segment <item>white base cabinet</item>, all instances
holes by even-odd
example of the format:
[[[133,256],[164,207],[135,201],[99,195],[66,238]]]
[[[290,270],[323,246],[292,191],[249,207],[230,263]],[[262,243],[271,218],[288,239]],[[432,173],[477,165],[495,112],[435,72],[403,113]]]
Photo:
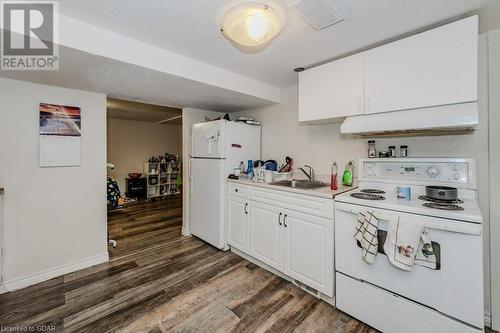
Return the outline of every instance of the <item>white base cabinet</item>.
[[[252,202],[250,212],[250,255],[277,270],[283,271],[283,224],[282,222],[283,214],[278,207],[256,202]]]
[[[320,291],[329,296],[333,296],[334,262],[333,237],[334,232],[333,227],[333,220],[303,214],[291,211],[286,211],[284,218],[284,273],[297,280],[311,287]]]
[[[248,221],[249,205],[248,200],[230,195],[229,197],[227,214],[228,218],[228,227],[227,225],[228,240],[228,244],[244,252],[248,252],[249,241],[248,238]]]
[[[230,184],[228,200],[228,243],[233,247],[254,258],[272,268],[316,290],[329,297],[333,297],[334,283],[334,241],[333,216],[323,217],[325,210],[317,210],[319,216],[301,212],[291,209],[285,204],[281,205],[273,203],[269,204],[258,199],[273,197],[275,201],[302,200],[316,200],[317,207],[323,207],[329,203],[333,208],[333,200],[318,198],[297,194],[283,193],[279,191],[248,186],[235,191],[235,184]],[[244,198],[238,193],[248,194],[248,198]]]

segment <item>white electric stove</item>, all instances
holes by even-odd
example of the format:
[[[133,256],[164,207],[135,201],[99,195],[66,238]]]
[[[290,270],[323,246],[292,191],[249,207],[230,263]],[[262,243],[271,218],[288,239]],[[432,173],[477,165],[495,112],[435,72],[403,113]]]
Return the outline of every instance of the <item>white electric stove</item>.
[[[335,197],[335,241],[336,301],[337,307],[368,324],[384,332],[481,332],[484,327],[482,218],[477,199],[477,189],[475,161],[468,159],[407,158],[403,159],[361,159],[358,164],[359,188]],[[379,240],[384,240],[383,236],[387,229],[387,221],[398,217],[402,223],[423,223],[429,231],[438,262],[436,270],[415,265],[410,272],[401,270],[391,265],[381,247],[373,265],[361,260],[361,251],[354,237],[357,214],[367,210],[372,211],[379,219]],[[458,200],[451,202],[434,202],[425,197],[425,185],[454,187],[458,189]],[[397,198],[397,187],[411,187],[411,200],[402,200]]]

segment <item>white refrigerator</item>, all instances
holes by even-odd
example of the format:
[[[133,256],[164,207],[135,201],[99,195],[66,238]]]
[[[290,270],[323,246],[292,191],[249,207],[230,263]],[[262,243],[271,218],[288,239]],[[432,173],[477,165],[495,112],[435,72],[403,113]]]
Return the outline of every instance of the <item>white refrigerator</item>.
[[[260,160],[261,132],[260,126],[256,126],[222,120],[193,124],[190,137],[189,184],[189,229],[190,233],[220,249],[228,249],[226,238],[226,207],[227,203],[226,196],[228,175],[243,161],[246,165],[248,160]]]

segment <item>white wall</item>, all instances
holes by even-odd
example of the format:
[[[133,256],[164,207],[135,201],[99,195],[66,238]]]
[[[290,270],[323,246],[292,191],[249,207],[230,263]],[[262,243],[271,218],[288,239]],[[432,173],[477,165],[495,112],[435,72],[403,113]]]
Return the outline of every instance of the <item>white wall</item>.
[[[4,231],[6,288],[13,289],[24,287],[65,273],[108,260],[107,246],[106,187],[106,96],[98,94],[34,84],[0,78],[0,100],[2,104],[0,111],[0,185],[5,188],[4,203]],[[40,168],[38,150],[39,102],[77,106],[81,107],[82,117],[82,166],[76,167]]]
[[[154,156],[163,155],[167,152],[173,154],[182,154],[182,125],[158,124],[153,122],[149,122],[117,119],[108,119],[107,132],[107,162],[115,164],[115,169],[108,171],[109,175],[117,181],[122,194],[124,194],[126,190],[125,180],[130,172],[134,172],[145,173],[144,165],[149,156]]]
[[[224,113],[192,108],[184,108],[182,112],[182,132],[183,140],[182,138],[183,150],[183,224],[182,231],[183,235],[189,235],[189,215],[190,191],[189,168],[189,160],[190,146],[189,148],[190,141],[189,139],[191,135],[191,125],[205,121],[205,117],[208,117],[212,119],[223,116]]]
[[[362,139],[346,136],[340,134],[340,124],[310,125],[298,125],[298,86],[292,86],[282,91],[282,103],[264,108],[239,112],[230,116],[252,116],[262,123],[262,156],[263,160],[272,158],[282,162],[287,155],[294,158],[295,168],[307,164],[315,168],[317,175],[329,175],[332,161],[336,159],[341,173],[348,160],[356,160],[361,157],[367,157],[367,139]],[[408,144],[410,157],[455,157],[476,158],[478,165],[478,177],[479,199],[484,221],[484,233],[485,307],[488,312],[490,308],[489,267],[489,214],[488,141],[488,99],[487,50],[485,36],[480,37],[480,64],[479,93],[480,123],[476,131],[471,134],[461,135],[417,137],[375,138],[378,150],[386,150],[389,145]]]
[[[490,135],[490,180],[491,184],[490,191],[490,203],[497,203],[491,205],[490,210],[491,240],[491,284],[492,292],[492,328],[496,330],[500,330],[500,208],[498,204],[500,201],[500,133],[498,129],[500,128],[500,29],[492,32],[488,34],[489,42],[489,56],[490,75],[489,79],[490,103],[489,115]]]

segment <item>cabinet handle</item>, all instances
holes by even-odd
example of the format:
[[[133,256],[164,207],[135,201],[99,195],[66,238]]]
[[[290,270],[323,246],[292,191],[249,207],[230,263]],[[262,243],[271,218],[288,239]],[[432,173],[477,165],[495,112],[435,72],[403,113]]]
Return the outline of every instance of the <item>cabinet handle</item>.
[[[278,222],[281,227],[282,225],[281,218],[282,214],[280,211],[278,218]]]
[[[248,214],[248,209],[247,211],[248,203],[245,203],[244,211],[247,216]]]
[[[284,216],[283,223],[286,228],[287,226],[286,221],[287,215],[286,213]]]
[[[238,189],[235,189],[235,192],[238,192]]]

